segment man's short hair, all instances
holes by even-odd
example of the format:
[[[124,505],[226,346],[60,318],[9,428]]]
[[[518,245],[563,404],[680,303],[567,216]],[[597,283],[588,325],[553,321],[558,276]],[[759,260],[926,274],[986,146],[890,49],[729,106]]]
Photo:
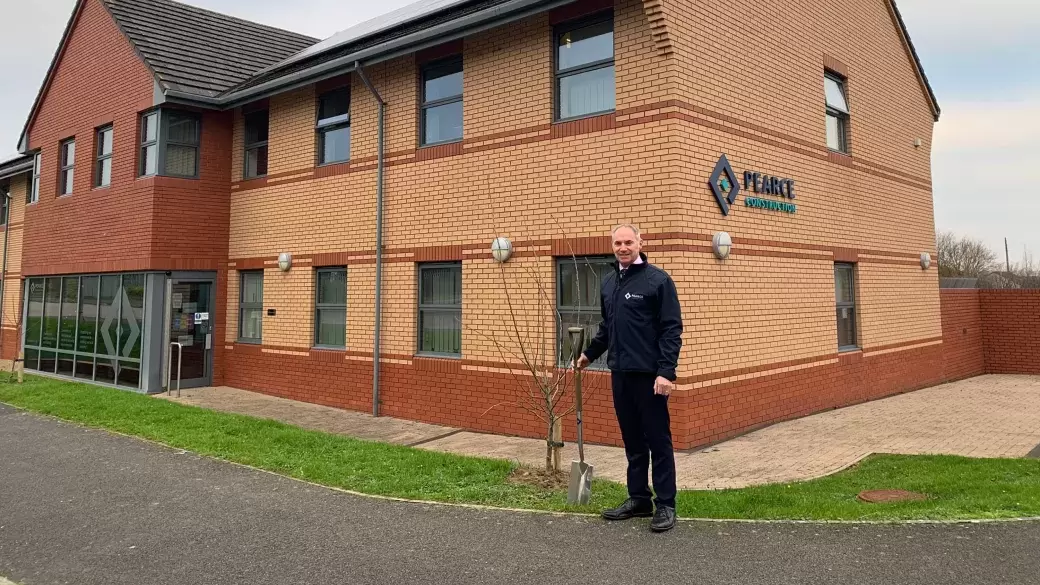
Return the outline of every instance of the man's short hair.
[[[639,228],[632,224],[622,224],[617,226],[613,229],[611,233],[612,237],[621,229],[627,228],[633,231],[637,239],[641,239],[641,234]]]

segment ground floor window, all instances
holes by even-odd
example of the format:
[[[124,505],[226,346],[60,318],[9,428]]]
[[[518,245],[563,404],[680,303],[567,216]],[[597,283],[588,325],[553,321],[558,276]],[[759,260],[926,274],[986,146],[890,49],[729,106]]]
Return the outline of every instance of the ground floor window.
[[[126,387],[140,388],[142,339],[145,333],[145,275],[141,274],[60,276],[26,279],[27,301],[24,339],[25,369],[62,375]]]
[[[461,262],[423,264],[419,265],[419,307],[419,329],[418,349],[420,353],[448,355],[461,355],[462,267]]]
[[[844,351],[858,349],[856,309],[855,265],[846,263],[836,263],[835,268],[835,280],[837,329],[839,350]]]
[[[570,362],[572,349],[568,329],[574,326],[585,327],[585,348],[597,333],[601,320],[601,286],[604,279],[612,270],[613,256],[588,256],[586,257],[561,257],[557,259],[557,308],[558,314],[557,331],[560,365]],[[605,369],[607,357],[606,353],[589,366],[594,369]]]

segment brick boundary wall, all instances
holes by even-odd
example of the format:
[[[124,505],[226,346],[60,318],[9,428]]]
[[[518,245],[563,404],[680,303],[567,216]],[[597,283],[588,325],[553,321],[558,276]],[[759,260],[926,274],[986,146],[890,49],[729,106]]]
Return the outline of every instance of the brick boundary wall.
[[[1040,375],[1040,289],[1026,290],[980,290],[979,294],[981,319],[984,324],[983,333],[986,369],[988,373]]]
[[[941,289],[940,294],[943,340],[943,380],[954,381],[984,374],[987,372],[984,342],[984,329],[981,310],[979,289]]]

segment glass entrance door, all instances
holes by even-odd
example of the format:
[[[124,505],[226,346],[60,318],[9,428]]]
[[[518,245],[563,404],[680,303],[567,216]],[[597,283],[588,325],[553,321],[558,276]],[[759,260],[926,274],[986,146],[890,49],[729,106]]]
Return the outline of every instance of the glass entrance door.
[[[180,372],[182,388],[205,386],[211,384],[212,374],[213,319],[212,308],[213,282],[185,282],[174,280],[171,287],[171,297],[170,336],[167,351],[172,351],[171,371],[171,387],[176,388],[178,359],[177,346],[172,345],[173,341],[182,345]]]

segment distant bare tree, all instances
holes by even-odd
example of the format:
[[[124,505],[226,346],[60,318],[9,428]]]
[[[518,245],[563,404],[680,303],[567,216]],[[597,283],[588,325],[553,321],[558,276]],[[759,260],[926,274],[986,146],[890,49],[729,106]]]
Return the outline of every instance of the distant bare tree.
[[[999,269],[996,254],[981,241],[966,236],[960,237],[950,231],[942,231],[937,236],[937,261],[940,277],[980,277]]]

